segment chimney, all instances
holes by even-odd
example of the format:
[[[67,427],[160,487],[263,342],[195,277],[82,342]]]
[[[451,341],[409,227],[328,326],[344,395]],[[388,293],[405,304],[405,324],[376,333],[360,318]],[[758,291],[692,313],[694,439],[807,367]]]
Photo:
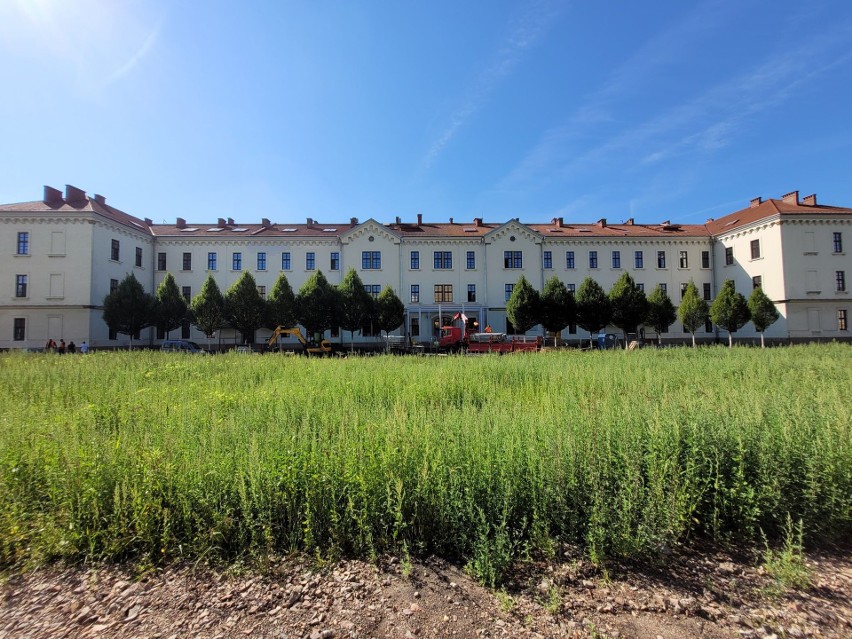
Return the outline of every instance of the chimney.
[[[102,205],[106,205],[106,203],[105,196],[97,194],[94,194],[94,199],[98,204]]]
[[[234,219],[229,217],[230,218],[227,218],[228,225],[232,226],[235,224]]]
[[[271,226],[270,220],[267,218],[262,218],[262,227],[267,228]]]
[[[418,213],[417,216],[417,222],[418,226],[421,226],[423,223],[423,218],[422,213]]]
[[[153,220],[151,219],[146,217],[145,219],[144,217],[144,223],[149,226],[152,226],[153,224]]]
[[[666,220],[661,223],[660,226],[668,226],[671,224],[670,220]]]
[[[454,221],[452,217],[450,217],[449,220],[449,224],[452,225],[454,224]]]
[[[350,219],[350,223],[353,227],[354,226],[358,224],[358,218],[356,217],[351,217]]]
[[[809,195],[802,198],[801,204],[809,206],[817,206],[817,199],[816,193]]]
[[[715,218],[708,218],[706,222],[707,223],[711,223],[715,221]]]
[[[226,226],[226,220],[223,218],[218,218],[217,223],[217,227],[220,228],[225,228]]]
[[[758,206],[762,203],[762,197],[757,197],[750,200],[750,208],[754,208]]]
[[[85,191],[71,185],[66,185],[66,195],[65,200],[70,204],[82,204],[87,202]]]
[[[176,221],[176,227],[179,229],[183,229],[187,227],[186,222],[184,218],[178,217]]]
[[[557,224],[558,228],[564,228],[565,226],[563,217],[558,217],[557,220]]]
[[[483,220],[484,219],[476,217],[478,218],[474,218],[474,227],[482,227],[483,223]]]
[[[401,223],[401,219],[398,215],[395,219],[395,223],[398,227]]]
[[[607,226],[607,222],[606,218],[602,218],[597,221],[597,225],[602,228],[606,228]]]
[[[44,203],[51,205],[60,205],[63,203],[62,192],[59,190],[49,186],[45,185],[44,188]]]
[[[798,190],[786,194],[782,196],[782,201],[789,204],[799,205]]]
[[[634,225],[634,218],[629,218],[625,223],[625,225],[632,226]]]
[[[312,227],[314,222],[312,218],[308,217],[307,220],[307,225],[308,227]]]

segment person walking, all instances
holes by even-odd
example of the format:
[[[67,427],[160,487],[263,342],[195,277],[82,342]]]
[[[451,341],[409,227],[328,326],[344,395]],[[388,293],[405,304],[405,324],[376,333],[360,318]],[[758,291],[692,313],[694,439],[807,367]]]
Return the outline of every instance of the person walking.
[[[58,353],[61,355],[65,354],[66,350],[66,345],[64,339],[61,339],[60,342],[58,349]]]
[[[69,354],[73,354],[76,353],[76,346],[73,340],[68,344],[67,350]]]
[[[81,344],[80,349],[80,353],[84,355],[88,353],[89,348],[86,341],[84,340]]]

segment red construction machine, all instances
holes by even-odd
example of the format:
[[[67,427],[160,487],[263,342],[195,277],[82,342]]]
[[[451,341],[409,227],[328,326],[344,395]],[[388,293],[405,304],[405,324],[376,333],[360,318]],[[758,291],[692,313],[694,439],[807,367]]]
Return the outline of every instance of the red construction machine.
[[[443,326],[438,344],[440,350],[455,352],[465,351],[472,354],[495,353],[535,352],[541,349],[543,342],[542,337],[511,336],[504,333],[486,332],[473,332],[467,327],[462,335],[462,328],[453,326]]]

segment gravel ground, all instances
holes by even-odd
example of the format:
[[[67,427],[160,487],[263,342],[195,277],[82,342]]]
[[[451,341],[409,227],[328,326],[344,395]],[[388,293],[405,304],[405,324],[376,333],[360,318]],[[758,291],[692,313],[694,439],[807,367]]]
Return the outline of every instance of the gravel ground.
[[[502,592],[485,589],[458,567],[436,558],[403,566],[395,557],[372,563],[347,561],[321,566],[299,558],[281,559],[262,570],[242,571],[180,565],[142,574],[134,573],[131,566],[50,567],[32,572],[7,574],[0,590],[0,639],[68,637],[125,637],[157,639],[250,637],[284,639],[456,637],[646,637],[651,639],[710,638],[852,637],[852,553],[847,551],[808,555],[813,584],[805,590],[789,590],[778,584],[757,562],[720,551],[675,551],[659,565],[612,565],[602,572],[569,550],[557,561],[524,563],[517,566]]]

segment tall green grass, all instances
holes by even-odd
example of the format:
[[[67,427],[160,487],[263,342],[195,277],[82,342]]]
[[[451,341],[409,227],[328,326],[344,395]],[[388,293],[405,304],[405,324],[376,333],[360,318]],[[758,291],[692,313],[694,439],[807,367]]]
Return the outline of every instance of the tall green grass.
[[[438,555],[468,561],[486,582],[496,583],[513,557],[550,549],[557,540],[585,545],[593,558],[644,555],[696,534],[737,541],[777,536],[789,516],[802,522],[805,539],[841,537],[852,532],[852,430],[850,426],[851,350],[839,344],[761,350],[714,348],[442,358],[392,357],[317,359],[228,355],[200,358],[154,352],[98,353],[85,356],[4,355],[0,360],[0,562],[8,566],[53,559],[134,559],[152,563],[177,558],[228,560],[292,551],[369,557],[387,551]]]

